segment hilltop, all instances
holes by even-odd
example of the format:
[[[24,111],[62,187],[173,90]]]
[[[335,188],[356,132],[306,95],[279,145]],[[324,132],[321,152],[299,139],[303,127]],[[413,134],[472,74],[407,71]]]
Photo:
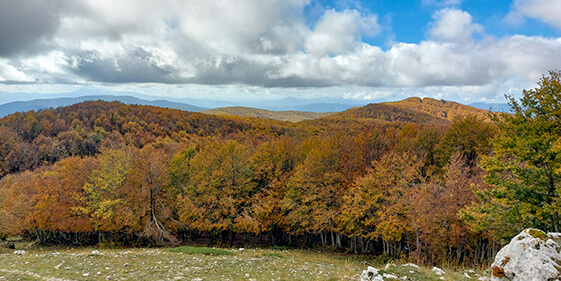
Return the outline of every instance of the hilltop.
[[[251,117],[269,119],[292,122],[299,122],[299,121],[315,119],[327,116],[334,114],[333,112],[321,113],[312,112],[306,111],[273,111],[255,108],[245,107],[227,107],[223,108],[217,108],[203,111],[201,112],[206,114],[221,115],[229,115]]]
[[[385,104],[393,106],[418,112],[425,113],[438,118],[452,121],[455,117],[459,116],[474,115],[485,120],[489,120],[490,111],[467,105],[465,105],[455,102],[442,100],[438,100],[430,98],[424,98],[412,97],[404,100],[393,102],[383,103]]]

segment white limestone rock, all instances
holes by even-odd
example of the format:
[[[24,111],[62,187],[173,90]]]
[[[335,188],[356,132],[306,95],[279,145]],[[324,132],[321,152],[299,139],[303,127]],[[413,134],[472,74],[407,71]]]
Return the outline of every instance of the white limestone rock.
[[[432,270],[435,274],[440,276],[445,274],[445,272],[441,269],[437,267],[433,267]]]
[[[513,238],[509,244],[504,247],[498,252],[492,265],[492,281],[548,281],[561,280],[561,255],[559,251],[561,248],[561,233],[546,233],[537,229],[526,229]]]
[[[383,277],[379,274],[378,269],[374,268],[375,267],[368,266],[368,268],[362,272],[362,273],[360,276],[360,281],[383,281]]]
[[[401,265],[404,266],[411,267],[416,269],[420,269],[421,268],[417,265],[412,263],[409,263]]]
[[[388,279],[400,279],[395,275],[387,273],[384,273],[382,276],[383,278]]]

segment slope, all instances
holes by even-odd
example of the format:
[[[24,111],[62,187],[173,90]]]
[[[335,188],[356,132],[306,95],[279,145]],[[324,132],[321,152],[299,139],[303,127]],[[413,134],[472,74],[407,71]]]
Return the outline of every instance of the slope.
[[[206,114],[221,115],[229,115],[249,117],[253,117],[276,120],[294,122],[299,122],[305,120],[315,119],[327,116],[333,114],[332,112],[324,113],[320,113],[301,111],[273,111],[255,108],[245,107],[226,107],[224,108],[217,108],[203,111],[201,112]]]
[[[413,97],[401,101],[384,103],[386,104],[404,109],[406,109],[421,113],[425,113],[435,117],[452,121],[457,116],[474,115],[484,120],[489,121],[490,111],[481,109],[475,107],[454,102],[429,98],[423,98]]]

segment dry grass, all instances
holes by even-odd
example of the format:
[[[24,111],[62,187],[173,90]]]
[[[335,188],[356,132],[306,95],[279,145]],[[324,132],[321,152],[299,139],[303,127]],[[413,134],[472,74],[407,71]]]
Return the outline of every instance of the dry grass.
[[[161,280],[357,280],[362,271],[373,262],[370,258],[302,250],[242,249],[230,249],[231,255],[210,255],[206,253],[215,251],[209,248],[199,249],[190,247],[188,251],[170,251],[166,249],[104,249],[82,248],[74,249],[36,248],[30,247],[25,254],[14,254],[13,250],[0,252],[0,280]],[[413,269],[401,266],[392,266],[384,271],[402,277],[407,276],[409,280],[440,280],[438,276],[427,269]],[[478,280],[465,278],[462,272],[450,271],[444,276],[446,280]]]

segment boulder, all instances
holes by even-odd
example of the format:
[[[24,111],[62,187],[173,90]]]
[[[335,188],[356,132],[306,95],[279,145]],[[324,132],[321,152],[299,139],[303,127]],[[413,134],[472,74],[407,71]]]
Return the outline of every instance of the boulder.
[[[561,233],[546,233],[537,229],[526,229],[510,240],[512,241],[504,247],[498,252],[492,265],[492,281],[546,281],[561,280],[561,255],[558,250],[561,250]]]
[[[378,269],[374,268],[375,267],[368,266],[366,270],[364,270],[360,276],[360,281],[383,281],[383,277],[379,274]]]

